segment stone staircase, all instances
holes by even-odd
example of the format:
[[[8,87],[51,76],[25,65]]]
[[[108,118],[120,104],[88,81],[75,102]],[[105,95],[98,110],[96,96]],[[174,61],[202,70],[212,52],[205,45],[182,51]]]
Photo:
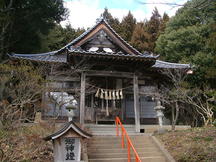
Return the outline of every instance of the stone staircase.
[[[86,125],[85,127],[87,128],[92,135],[107,135],[105,136],[110,135],[116,135],[116,126],[114,125]],[[134,125],[124,125],[125,128],[128,134],[133,135],[137,135],[141,133],[137,133],[136,134]]]
[[[102,135],[100,136],[93,136],[91,140],[89,140],[88,145],[88,154],[89,162],[126,162],[128,161],[127,156],[127,148],[126,139],[125,142],[125,146],[124,150],[121,146],[121,139],[120,135],[119,137],[109,135],[109,136]],[[166,162],[166,159],[164,155],[151,139],[153,138],[149,135],[141,134],[143,135],[129,135],[136,150],[141,159],[142,162]],[[135,162],[135,158],[134,153],[131,148],[131,162]]]

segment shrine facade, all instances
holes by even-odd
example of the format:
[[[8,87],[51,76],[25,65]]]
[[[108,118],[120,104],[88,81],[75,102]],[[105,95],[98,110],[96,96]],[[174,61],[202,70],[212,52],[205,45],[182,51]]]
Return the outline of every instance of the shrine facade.
[[[88,123],[95,124],[103,124],[112,123],[117,115],[126,124],[135,124],[136,131],[140,131],[140,124],[157,124],[158,122],[154,108],[156,104],[154,97],[159,91],[160,84],[165,76],[160,71],[163,69],[181,69],[186,71],[191,68],[189,64],[183,64],[171,63],[158,60],[159,56],[151,54],[147,52],[141,53],[124,40],[114,30],[107,22],[104,18],[100,18],[94,26],[69,43],[65,46],[58,50],[46,53],[38,54],[10,54],[11,59],[21,59],[35,61],[51,65],[47,77],[47,89],[45,93],[44,91],[42,104],[43,116],[45,119],[50,118],[62,119],[66,118],[66,107],[73,102],[77,107],[74,120],[83,125]]]

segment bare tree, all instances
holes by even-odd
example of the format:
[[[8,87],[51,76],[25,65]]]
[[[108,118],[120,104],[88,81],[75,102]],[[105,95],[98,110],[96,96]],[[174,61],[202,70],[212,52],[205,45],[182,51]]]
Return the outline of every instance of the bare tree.
[[[202,119],[205,126],[210,125],[208,124],[212,125],[213,121],[214,114],[213,109],[213,104],[212,104],[215,99],[214,96],[207,94],[211,91],[207,88],[201,89],[195,88],[191,88],[185,80],[187,76],[187,74],[185,70],[175,69],[166,69],[162,70],[162,72],[169,80],[171,84],[167,84],[167,81],[161,89],[161,99],[171,107],[172,117],[172,130],[175,130],[175,126],[178,120],[180,113],[180,109],[182,109],[185,111],[189,112],[192,117],[196,119],[197,118],[201,116]],[[194,110],[194,111],[187,110],[190,108]]]
[[[41,94],[43,89],[43,84],[42,86],[43,79],[40,74],[37,70],[28,65],[23,64],[15,65],[7,65],[1,64],[0,67],[1,78],[0,79],[0,121],[5,124],[19,123],[19,122],[33,119],[33,116],[37,106],[37,102],[39,102],[41,98]]]
[[[160,97],[163,102],[167,104],[171,107],[172,117],[172,130],[175,130],[175,126],[178,120],[179,116],[180,108],[182,108],[181,104],[184,103],[184,99],[183,96],[185,89],[183,85],[186,77],[186,71],[181,69],[164,69],[160,72],[168,78],[168,81],[164,84],[163,85],[160,90],[161,92],[161,96]]]
[[[208,89],[201,90],[199,89],[192,89],[194,90],[189,90],[189,92],[185,93],[185,96],[186,102],[194,107],[196,111],[201,117],[205,126],[210,125],[214,124],[213,123],[214,112],[213,111],[213,104],[210,104],[215,100],[214,96],[208,95],[207,96]]]

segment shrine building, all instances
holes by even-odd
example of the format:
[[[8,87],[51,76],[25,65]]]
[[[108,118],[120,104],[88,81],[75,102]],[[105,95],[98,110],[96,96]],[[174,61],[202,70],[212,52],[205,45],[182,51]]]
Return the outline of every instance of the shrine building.
[[[185,64],[171,63],[159,60],[159,56],[151,54],[147,52],[141,53],[133,47],[127,42],[117,33],[113,29],[104,18],[100,18],[94,26],[60,49],[51,52],[38,54],[18,54],[14,53],[9,55],[11,59],[15,59],[28,60],[39,63],[45,63],[49,67],[47,76],[46,77],[47,81],[46,85],[47,89],[43,94],[42,105],[42,115],[43,119],[55,118],[57,120],[62,121],[67,120],[67,114],[66,107],[73,102],[77,107],[73,120],[83,125],[92,124],[113,124],[116,116],[120,117],[124,124],[132,124],[137,132],[140,132],[140,124],[157,124],[158,122],[154,108],[156,105],[155,96],[159,93],[159,89],[165,77],[160,70],[167,69],[180,69],[186,71],[190,69],[190,64]]]

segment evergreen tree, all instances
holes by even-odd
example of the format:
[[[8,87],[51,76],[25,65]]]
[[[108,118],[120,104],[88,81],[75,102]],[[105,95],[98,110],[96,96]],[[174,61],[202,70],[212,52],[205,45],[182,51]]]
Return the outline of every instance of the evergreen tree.
[[[164,13],[164,14],[161,21],[159,28],[159,32],[160,34],[164,33],[166,26],[166,25],[170,18],[169,18],[168,14]]]
[[[102,17],[106,19],[106,20],[109,24],[109,26],[110,24],[112,28],[118,33],[121,31],[120,23],[118,19],[119,18],[114,18],[108,10],[109,9],[105,8],[103,13],[101,15]]]
[[[64,28],[60,25],[56,25],[55,28],[51,29],[49,33],[44,39],[44,41],[43,46],[44,44],[44,49],[46,49],[46,51],[50,51],[57,50],[61,48],[83,33],[85,30],[81,28],[75,29],[70,26],[72,25],[68,25]]]
[[[192,7],[203,2],[202,0],[193,0],[186,3],[184,7],[178,10],[177,13],[167,24],[164,34],[161,34],[157,41],[156,51],[163,56],[164,59],[168,61],[175,62],[192,63],[196,67],[195,74],[190,82],[197,85],[203,85],[208,83],[214,86],[216,85],[211,83],[216,82],[216,76],[214,71],[216,70],[215,59],[215,53],[216,53],[214,40],[215,38],[215,33],[214,24],[216,24],[216,17],[215,13],[216,7],[216,2],[212,1],[206,1],[205,7]]]
[[[120,34],[124,40],[129,41],[127,42],[131,41],[131,38],[136,24],[136,20],[130,11],[129,11],[127,16],[123,17],[121,24],[120,23],[121,29]]]
[[[139,22],[141,23],[137,23],[133,32],[131,40],[131,44],[137,49],[141,52],[147,51],[149,46],[149,42],[147,41],[149,41],[151,36],[149,34],[146,30],[146,27],[144,22]]]
[[[4,58],[5,54],[12,51],[20,53],[27,53],[42,52],[42,42],[44,35],[47,35],[50,29],[54,27],[56,23],[58,23],[66,18],[67,14],[67,9],[63,5],[63,0],[36,0],[38,1],[32,0],[21,0],[23,1],[15,0],[2,0],[0,4],[1,10],[6,8],[5,12],[1,12],[1,16],[4,20],[0,18],[0,26],[2,30],[6,25],[1,24],[8,24],[5,33],[7,33],[1,43],[4,44],[4,47],[7,47],[7,50],[1,51],[2,58]]]
[[[149,32],[150,37],[149,41],[147,42],[149,42],[149,46],[147,50],[147,51],[152,52],[153,52],[156,45],[155,44],[156,41],[158,37],[160,32],[161,20],[161,16],[158,11],[156,7],[155,8],[152,13],[152,15],[149,21],[146,24],[148,34]]]

